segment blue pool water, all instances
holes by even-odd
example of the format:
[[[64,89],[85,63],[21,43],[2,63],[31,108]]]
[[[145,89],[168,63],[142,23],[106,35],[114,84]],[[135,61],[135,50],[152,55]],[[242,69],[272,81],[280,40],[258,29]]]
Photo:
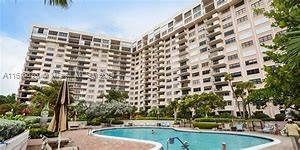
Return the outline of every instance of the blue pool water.
[[[94,133],[102,135],[130,138],[136,139],[153,141],[158,142],[162,144],[165,150],[167,146],[167,139],[170,137],[179,137],[183,141],[188,141],[190,150],[220,150],[223,142],[225,142],[228,150],[238,150],[258,145],[267,143],[272,142],[272,140],[258,137],[241,135],[229,134],[218,133],[198,132],[179,131],[169,128],[157,128],[144,127],[140,128],[124,128],[108,129],[96,131]],[[181,145],[176,139],[175,143],[169,146],[169,150],[179,150]],[[152,130],[154,130],[155,134],[152,134]]]

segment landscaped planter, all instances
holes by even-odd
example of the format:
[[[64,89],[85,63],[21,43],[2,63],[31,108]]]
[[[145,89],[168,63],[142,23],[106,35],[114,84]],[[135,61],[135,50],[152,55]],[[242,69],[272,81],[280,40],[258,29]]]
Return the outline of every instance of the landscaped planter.
[[[26,130],[26,131],[7,140],[2,144],[1,142],[0,146],[0,150],[26,150],[28,138],[29,136],[29,130]]]

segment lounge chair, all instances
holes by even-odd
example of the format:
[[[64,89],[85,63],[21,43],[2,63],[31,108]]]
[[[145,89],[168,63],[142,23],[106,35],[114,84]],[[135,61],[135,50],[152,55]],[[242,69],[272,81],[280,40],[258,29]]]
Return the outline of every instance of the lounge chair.
[[[225,123],[224,126],[225,127],[221,130],[227,131],[230,131],[231,129],[231,128],[229,123]]]
[[[243,124],[237,124],[236,127],[236,131],[244,131]]]
[[[272,133],[274,131],[274,127],[272,126],[265,126],[262,130],[263,133]]]
[[[53,148],[49,145],[50,141],[49,138],[45,137],[47,136],[42,136],[42,141],[43,141],[42,145],[41,150],[53,150]],[[78,150],[80,149],[76,146],[65,146],[60,148],[62,150]],[[55,142],[57,143],[57,139]],[[55,149],[58,147],[54,148]],[[51,139],[53,139],[52,137]],[[69,140],[68,142],[70,142]],[[61,141],[62,143],[62,140]]]

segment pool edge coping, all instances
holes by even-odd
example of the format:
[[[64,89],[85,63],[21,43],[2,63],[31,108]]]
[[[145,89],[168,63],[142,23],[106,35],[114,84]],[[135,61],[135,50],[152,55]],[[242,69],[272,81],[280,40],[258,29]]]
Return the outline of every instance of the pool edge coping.
[[[102,135],[94,133],[96,131],[106,130],[113,129],[117,129],[136,128],[159,128],[172,129],[178,131],[193,132],[212,133],[229,134],[246,136],[250,136],[260,138],[271,140],[273,140],[271,142],[254,146],[242,149],[245,150],[258,150],[272,146],[276,145],[281,143],[281,141],[275,138],[263,135],[258,135],[251,133],[240,132],[226,131],[214,131],[204,130],[186,129],[170,127],[165,127],[145,126],[133,126],[131,127],[109,127],[98,129],[94,129],[89,132],[89,135],[91,135],[99,137],[115,139],[130,141],[135,142],[140,142],[154,145],[156,146],[150,149],[151,150],[161,150],[163,146],[162,145],[161,143],[148,140],[143,140],[131,138],[128,138],[113,136]]]

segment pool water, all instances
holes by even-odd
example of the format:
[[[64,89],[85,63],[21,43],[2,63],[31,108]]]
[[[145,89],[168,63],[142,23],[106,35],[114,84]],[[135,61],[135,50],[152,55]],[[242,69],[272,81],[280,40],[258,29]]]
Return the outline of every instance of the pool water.
[[[226,143],[228,150],[239,150],[244,148],[248,148],[254,146],[271,142],[273,141],[270,139],[263,138],[251,136],[239,135],[232,134],[216,133],[200,132],[196,132],[180,131],[169,128],[159,128],[144,127],[140,128],[120,128],[100,130],[94,132],[94,133],[102,135],[129,138],[153,141],[158,142],[162,144],[165,150],[167,149],[167,142],[168,138],[173,137],[179,137],[183,141],[188,141],[190,150],[220,150],[222,143]],[[176,139],[173,145],[169,145],[169,150],[179,150],[181,146],[180,142]],[[152,130],[154,130],[154,134],[152,134]]]

